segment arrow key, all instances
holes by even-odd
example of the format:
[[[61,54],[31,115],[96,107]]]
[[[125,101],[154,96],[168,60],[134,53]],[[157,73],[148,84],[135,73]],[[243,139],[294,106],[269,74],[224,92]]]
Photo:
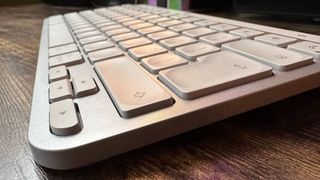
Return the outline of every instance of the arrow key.
[[[82,75],[84,76],[79,76],[72,78],[73,85],[76,98],[77,97],[83,97],[85,96],[94,94],[98,92],[99,90],[95,83],[93,79],[90,75]]]

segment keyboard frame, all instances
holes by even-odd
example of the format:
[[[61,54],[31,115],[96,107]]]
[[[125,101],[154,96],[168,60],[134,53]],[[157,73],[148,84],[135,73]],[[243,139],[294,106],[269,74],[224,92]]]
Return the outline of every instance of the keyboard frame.
[[[78,104],[81,113],[83,128],[79,133],[69,136],[58,136],[51,134],[49,127],[48,70],[48,32],[49,18],[45,18],[43,24],[38,59],[32,104],[32,108],[29,126],[28,138],[34,159],[38,163],[43,166],[54,169],[69,169],[81,167],[161,140],[244,112],[269,104],[320,86],[320,64],[319,60],[312,64],[286,72],[274,70],[275,76],[266,78],[191,100],[184,100],[180,98],[157,79],[157,75],[151,74],[136,61],[130,58],[139,66],[165,90],[172,96],[175,101],[174,105],[132,118],[121,118],[107,92],[104,88],[83,50],[79,50],[85,61],[81,66],[81,71],[74,66],[70,67],[74,73],[89,72],[95,79],[100,91],[96,94],[87,97],[74,99],[74,102]],[[193,16],[201,18],[273,33],[320,43],[320,36],[275,28],[205,15],[183,12]],[[79,43],[75,37],[78,48]]]

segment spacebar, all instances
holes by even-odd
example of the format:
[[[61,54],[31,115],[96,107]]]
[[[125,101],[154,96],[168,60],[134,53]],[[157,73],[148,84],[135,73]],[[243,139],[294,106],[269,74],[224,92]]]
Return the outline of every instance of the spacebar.
[[[135,116],[168,106],[174,103],[172,97],[134,63],[127,57],[123,56],[123,57],[116,58],[108,60],[95,63],[95,69],[105,87],[113,101],[117,109],[121,116],[127,118]]]

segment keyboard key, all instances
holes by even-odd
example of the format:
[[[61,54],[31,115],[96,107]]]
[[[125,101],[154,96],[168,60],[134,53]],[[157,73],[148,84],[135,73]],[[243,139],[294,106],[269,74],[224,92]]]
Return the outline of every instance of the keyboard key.
[[[200,20],[202,21],[197,21],[193,23],[200,26],[208,26],[216,24],[217,24],[219,23],[207,20]]]
[[[251,40],[242,40],[240,41],[233,42],[226,44],[222,45],[223,49],[230,50],[245,56],[249,57],[266,64],[271,66],[276,69],[282,71],[286,71],[294,69],[303,66],[313,63],[312,56],[305,55],[292,51],[287,50],[282,48],[270,45],[255,41]]]
[[[75,96],[79,98],[80,97],[82,97],[94,94],[98,92],[99,90],[95,83],[93,79],[90,75],[82,75],[80,76],[76,76],[72,78],[73,87],[74,87]]]
[[[194,22],[202,20],[202,19],[195,17],[189,17],[180,19],[182,21],[191,23]]]
[[[75,106],[72,100],[70,99],[66,99],[68,100],[65,100],[53,103],[50,106],[49,121],[51,132],[56,135],[61,136],[65,136],[75,134],[82,130],[81,125],[81,124],[78,118],[77,112],[75,108]]]
[[[108,31],[117,29],[124,28],[122,25],[117,24],[115,25],[105,26],[101,28],[101,31],[105,32]]]
[[[121,41],[127,40],[139,37],[141,36],[137,33],[133,32],[128,32],[130,33],[126,33],[117,35],[111,37],[112,40],[117,43]]]
[[[117,23],[112,21],[103,23],[95,25],[102,30],[104,27],[109,27],[110,26],[117,25]]]
[[[68,79],[64,79],[62,80],[61,80],[50,83],[49,88],[49,98],[51,103],[59,101],[70,98],[71,100],[73,97],[73,95],[70,81]]]
[[[68,79],[69,77],[67,70],[68,69],[64,66],[56,66],[58,67],[51,68],[49,71],[49,82],[51,82],[63,79]]]
[[[172,19],[170,19],[166,17],[163,17],[154,19],[147,20],[150,22],[155,24],[158,23],[171,20]]]
[[[102,49],[109,48],[114,46],[114,43],[110,41],[106,40],[108,41],[102,41],[94,43],[84,45],[83,48],[86,53],[93,51],[99,50]]]
[[[93,26],[93,25],[89,23],[85,23],[87,24],[84,24],[72,27],[72,28],[74,31],[80,29],[88,28],[92,28]]]
[[[135,48],[129,49],[128,54],[136,60],[139,61],[143,58],[154,55],[160,54],[168,51],[164,48],[156,44],[149,44],[151,45],[140,46]]]
[[[172,30],[176,32],[179,32],[191,29],[197,28],[198,26],[193,24],[187,23],[185,24],[181,24],[169,27],[168,29]]]
[[[222,44],[233,41],[240,40],[240,37],[235,35],[230,34],[222,32],[218,33],[217,33],[206,36],[200,37],[200,40],[211,44],[217,46],[221,46],[221,44]]]
[[[128,118],[153,111],[162,108],[169,106],[173,104],[173,100],[169,94],[164,90],[153,80],[137,65],[131,60],[127,57],[123,56],[123,57],[116,58],[111,60],[99,62],[95,64],[95,68],[101,80],[108,92],[120,114],[123,118]],[[121,86],[119,86],[119,82],[121,82]]]
[[[297,39],[283,36],[274,34],[268,34],[260,36],[254,38],[254,40],[255,40],[269,44],[281,47],[287,47],[287,45],[294,43],[298,40]]]
[[[49,48],[49,54],[50,58],[51,56],[55,56],[71,52],[76,51],[78,50],[77,46],[73,43],[72,44],[64,45],[51,48]]]
[[[80,44],[83,45],[96,42],[102,41],[108,39],[103,35],[95,35],[97,36],[93,36],[85,38],[79,40]]]
[[[158,15],[152,15],[150,16],[146,16],[139,18],[146,21],[149,20],[154,19],[158,19],[162,17]]]
[[[104,49],[88,53],[88,57],[91,62],[94,63],[97,61],[105,60],[108,59],[123,55],[123,52],[117,48],[106,48],[108,49]]]
[[[170,18],[175,19],[187,18],[189,16],[186,14],[176,14],[171,16],[170,17]]]
[[[183,31],[182,34],[189,36],[193,38],[199,38],[199,37],[211,34],[218,32],[215,30],[203,27],[200,28],[192,29],[191,30]]]
[[[178,36],[176,37],[175,37],[167,39],[161,40],[159,43],[163,46],[170,50],[174,50],[177,47],[186,45],[191,44],[196,42],[198,41],[194,39],[186,36]]]
[[[128,26],[141,23],[145,23],[143,22],[145,21],[137,19],[135,20],[129,21],[122,23],[123,25]]]
[[[148,38],[152,40],[157,42],[157,41],[168,38],[173,37],[175,37],[179,35],[179,33],[173,31],[167,30],[166,31],[162,31],[150,34],[147,35]]]
[[[185,58],[192,61],[196,60],[197,57],[202,56],[207,54],[216,52],[220,50],[220,48],[215,47],[211,45],[204,43],[200,42],[198,43],[192,44],[181,47],[178,47],[175,52]]]
[[[252,39],[256,36],[258,36],[264,34],[264,32],[251,29],[245,28],[240,28],[242,29],[233,30],[228,33],[233,34],[239,36],[243,39]]]
[[[65,54],[52,57],[49,58],[49,66],[50,68],[62,65],[70,66],[82,63],[83,61],[81,54],[78,52],[74,52],[66,54]]]
[[[260,79],[273,75],[271,67],[265,65],[247,58],[227,51],[224,51],[199,58],[200,62],[163,71],[159,72],[159,79],[178,96],[184,99],[192,99],[222,90]]]
[[[126,51],[131,48],[132,48],[144,45],[151,44],[152,42],[152,41],[146,38],[143,37],[132,39],[129,40],[123,41],[122,40],[119,44],[120,48]]]
[[[226,32],[232,30],[240,28],[237,26],[226,24],[217,24],[215,25],[210,26],[210,28],[223,32]]]
[[[290,50],[296,51],[298,52],[312,56],[317,60],[319,61],[320,59],[320,44],[315,43],[306,41],[302,41],[304,42],[299,42],[295,44],[289,45],[288,48]]]
[[[98,35],[102,34],[101,33],[100,31],[92,31],[88,32],[82,33],[76,35],[78,39],[81,39],[93,36]]]
[[[188,61],[172,53],[164,53],[166,54],[162,54],[142,59],[141,64],[141,65],[147,69],[150,73],[157,74],[162,70],[175,67],[182,65],[188,64]]]
[[[158,23],[159,26],[166,28],[170,26],[172,26],[184,23],[183,21],[177,20],[169,20],[171,21],[166,21]]]
[[[59,46],[67,44],[74,43],[74,41],[70,33],[68,28],[65,23],[62,23],[58,24],[54,24],[49,26],[49,48]]]
[[[74,31],[75,34],[78,34],[86,32],[94,31],[98,30],[94,27],[90,27],[86,28],[83,28],[75,30]]]
[[[157,32],[166,30],[166,29],[159,26],[154,26],[150,27],[141,29],[138,29],[137,32],[143,35],[147,35],[148,34]]]
[[[154,24],[146,22],[147,23],[142,23],[129,26],[129,28],[134,29],[132,30],[136,30],[149,27],[154,26]]]

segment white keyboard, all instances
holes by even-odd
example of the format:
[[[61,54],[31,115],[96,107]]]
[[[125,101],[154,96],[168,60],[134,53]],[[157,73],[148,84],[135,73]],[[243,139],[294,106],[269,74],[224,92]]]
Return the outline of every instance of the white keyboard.
[[[320,36],[209,16],[142,5],[123,5],[52,16],[44,20],[34,91],[28,138],[35,161],[45,167],[56,169],[71,169],[86,165],[211,123],[297,94],[320,86]]]

